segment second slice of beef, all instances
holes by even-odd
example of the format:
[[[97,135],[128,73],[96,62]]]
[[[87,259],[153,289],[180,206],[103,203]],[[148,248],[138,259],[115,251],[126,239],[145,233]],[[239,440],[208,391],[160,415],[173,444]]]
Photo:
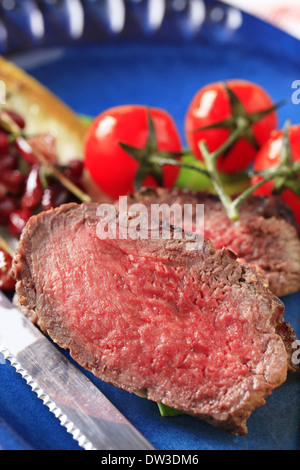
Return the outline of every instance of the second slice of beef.
[[[230,221],[222,204],[218,197],[210,194],[177,189],[160,189],[146,189],[129,197],[128,201],[129,205],[140,201],[150,209],[151,204],[168,205],[179,204],[183,210],[185,204],[193,205],[204,204],[204,235],[212,240],[213,244],[218,248],[226,247],[236,253],[241,263],[246,263],[253,267],[257,272],[268,284],[273,293],[278,296],[283,296],[300,291],[300,249],[299,228],[296,224],[292,211],[280,197],[250,196],[242,205],[240,209],[240,219],[234,223]],[[195,230],[195,221],[192,217],[190,226],[184,226],[188,230]],[[170,222],[177,225],[176,215]]]
[[[254,409],[264,404],[267,396],[286,379],[289,359],[284,341],[276,331],[285,326],[283,303],[266,288],[263,282],[252,269],[238,263],[232,252],[226,249],[217,250],[209,240],[204,239],[197,249],[187,249],[191,237],[182,232],[182,239],[175,238],[175,229],[171,228],[170,239],[155,238],[99,239],[97,229],[102,219],[97,216],[97,204],[69,204],[34,217],[29,222],[21,238],[14,262],[14,275],[17,282],[16,293],[18,302],[31,318],[61,347],[69,350],[77,362],[103,380],[130,392],[146,389],[148,398],[205,420],[214,425],[235,434],[247,434],[247,420]],[[117,213],[117,234],[120,227],[120,219]]]

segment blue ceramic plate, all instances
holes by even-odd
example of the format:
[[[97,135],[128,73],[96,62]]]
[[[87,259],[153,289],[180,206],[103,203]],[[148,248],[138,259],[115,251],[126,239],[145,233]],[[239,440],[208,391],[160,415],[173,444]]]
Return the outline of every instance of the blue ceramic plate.
[[[195,26],[191,21],[190,2],[167,2],[168,8],[161,17],[154,14],[149,23],[149,2],[127,2],[127,20],[109,24],[103,23],[103,12],[90,23],[89,34],[83,34],[81,40],[70,40],[67,46],[61,47],[67,40],[61,37],[56,41],[48,35],[42,44],[30,44],[30,51],[14,54],[11,58],[47,86],[79,113],[94,116],[107,108],[121,104],[136,103],[165,108],[174,116],[184,141],[183,122],[188,104],[196,91],[208,82],[233,78],[249,79],[264,86],[276,102],[286,97],[289,103],[279,110],[281,126],[287,118],[298,121],[300,106],[292,102],[292,82],[299,78],[299,41],[256,19],[232,9],[224,8],[217,2],[206,2],[206,10],[198,11],[198,22]],[[247,450],[295,450],[300,448],[299,422],[300,418],[300,375],[289,376],[285,384],[268,397],[266,405],[255,410],[248,421],[248,435],[239,437],[232,436],[194,418],[183,416],[168,418],[161,417],[155,404],[107,385],[86,372],[88,376],[157,449],[164,450]],[[0,417],[0,449],[79,450],[77,444],[24,382],[9,364],[0,364]],[[286,306],[286,320],[291,322],[300,338],[300,293],[283,299]],[[86,7],[98,2],[81,2]],[[148,17],[143,9],[148,4]],[[205,2],[193,2],[199,5]]]

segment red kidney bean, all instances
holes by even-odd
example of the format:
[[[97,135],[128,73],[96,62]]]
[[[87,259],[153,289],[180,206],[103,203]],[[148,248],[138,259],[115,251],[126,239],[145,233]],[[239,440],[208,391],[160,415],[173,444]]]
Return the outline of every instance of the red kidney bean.
[[[21,208],[33,209],[38,206],[41,202],[43,196],[44,190],[40,177],[40,165],[33,165],[28,175],[25,185],[25,189],[20,201]]]
[[[7,170],[14,170],[18,168],[19,160],[17,156],[13,154],[9,153],[7,153],[1,156],[0,154],[0,171]]]
[[[2,154],[6,154],[8,150],[9,146],[9,138],[7,134],[3,132],[0,131],[0,158]]]
[[[64,171],[65,176],[71,179],[76,179],[81,177],[83,173],[84,168],[84,164],[83,161],[79,160],[71,160],[67,165]]]
[[[11,213],[9,217],[9,223],[8,227],[11,234],[16,237],[19,238],[22,233],[26,225],[29,220],[33,215],[33,213],[30,209],[22,208],[16,210],[12,212]]]
[[[41,204],[44,210],[48,210],[52,208],[58,207],[63,204],[70,202],[71,198],[71,193],[63,186],[59,183],[55,183],[50,187],[45,190],[43,196]]]
[[[10,194],[15,195],[20,195],[23,190],[24,187],[25,177],[19,170],[5,170],[0,173],[0,183],[4,185],[7,189]]]
[[[15,197],[6,197],[2,200],[0,200],[0,224],[6,224],[9,222],[10,214],[18,208],[18,203]]]
[[[37,163],[37,159],[31,146],[23,137],[17,137],[14,142],[15,147],[26,161],[31,165]]]
[[[21,115],[14,111],[10,110],[5,110],[5,111],[21,129],[24,129],[26,125],[26,123],[24,119]]]
[[[5,251],[1,248],[0,249],[0,289],[10,292],[14,290],[15,286],[15,282],[11,275],[12,259],[12,257]]]
[[[3,200],[7,195],[7,189],[4,185],[0,183],[0,200]]]
[[[31,146],[33,150],[43,155],[48,161],[54,165],[58,165],[58,157],[56,147],[56,139],[50,134],[40,134],[32,137],[27,137],[27,143]]]

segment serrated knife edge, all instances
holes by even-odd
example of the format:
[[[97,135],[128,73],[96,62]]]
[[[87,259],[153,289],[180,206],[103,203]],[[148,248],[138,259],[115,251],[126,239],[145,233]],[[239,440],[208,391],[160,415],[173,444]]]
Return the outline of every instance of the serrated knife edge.
[[[49,339],[19,310],[13,304],[0,290],[0,352],[24,379],[35,393],[44,403],[82,448],[86,450],[153,450],[153,446],[106,397],[93,382],[86,377]]]
[[[31,388],[34,393],[36,393],[37,397],[42,400],[43,404],[48,407],[48,408],[60,422],[61,425],[66,428],[67,432],[73,436],[73,437],[84,450],[97,450],[93,445],[80,430],[79,428],[75,427],[73,422],[69,420],[67,415],[61,411],[59,407],[43,390],[34,380],[30,374],[24,369],[15,357],[6,347],[0,344],[0,354],[2,354],[5,359],[9,361],[11,365],[15,368],[16,372],[22,376],[22,377]]]

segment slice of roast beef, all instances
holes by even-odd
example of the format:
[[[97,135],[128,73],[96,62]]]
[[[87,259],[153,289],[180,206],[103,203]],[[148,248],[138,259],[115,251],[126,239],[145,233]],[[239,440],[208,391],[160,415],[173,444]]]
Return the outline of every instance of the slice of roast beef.
[[[174,189],[160,189],[156,190],[146,189],[137,194],[133,195],[129,198],[129,203],[142,202],[149,207],[153,204],[180,204],[183,210],[184,204],[204,204],[204,235],[212,240],[217,249],[226,247],[236,253],[241,263],[246,263],[253,267],[257,272],[268,284],[273,293],[278,296],[283,296],[300,291],[300,246],[299,231],[292,212],[282,199],[278,197],[250,196],[242,205],[240,209],[240,219],[234,223],[230,221],[222,204],[217,196],[205,193],[198,193],[186,190]],[[188,230],[195,230],[194,216],[191,221],[191,226],[184,226]],[[177,225],[176,214],[171,222]]]
[[[209,239],[199,240],[198,248],[191,249],[191,235],[171,226],[169,240],[162,237],[163,227],[159,226],[158,237],[150,238],[144,237],[121,239],[121,214],[117,214],[116,238],[99,239],[99,224],[105,220],[97,215],[97,204],[70,204],[32,217],[23,233],[15,258],[13,272],[17,282],[16,293],[19,304],[60,347],[68,349],[77,362],[103,380],[129,392],[146,391],[149,399],[191,414],[233,434],[247,434],[246,422],[252,411],[265,403],[266,397],[286,380],[288,365],[287,349],[277,330],[285,325],[283,304],[265,285],[254,270],[237,262],[234,254],[228,249],[217,250]]]

